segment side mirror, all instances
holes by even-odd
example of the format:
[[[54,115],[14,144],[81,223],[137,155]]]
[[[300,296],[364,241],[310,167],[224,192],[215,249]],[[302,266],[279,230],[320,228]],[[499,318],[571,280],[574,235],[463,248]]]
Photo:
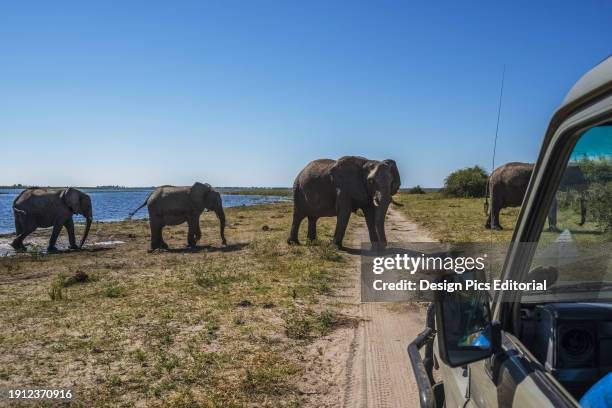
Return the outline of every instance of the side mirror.
[[[437,290],[435,296],[436,322],[440,359],[449,366],[454,367],[461,366],[487,358],[500,349],[501,345],[501,332],[499,323],[491,321],[491,315],[489,305],[489,294],[487,290],[478,290],[478,283],[485,283],[484,274],[473,271],[468,271],[462,274],[454,274],[440,279],[457,290]]]

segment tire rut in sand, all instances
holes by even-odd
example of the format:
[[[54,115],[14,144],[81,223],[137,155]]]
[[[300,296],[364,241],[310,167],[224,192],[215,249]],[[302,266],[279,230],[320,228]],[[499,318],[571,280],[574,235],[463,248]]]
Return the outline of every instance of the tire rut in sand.
[[[355,324],[339,328],[324,338],[311,345],[310,357],[315,363],[307,370],[310,383],[302,389],[308,395],[303,402],[304,407],[384,408],[389,407],[419,407],[418,392],[406,350],[407,345],[424,328],[425,308],[413,303],[360,303],[360,256],[352,250],[350,272],[343,287],[334,294],[343,305],[342,313],[353,320]],[[406,219],[396,209],[390,208],[386,219],[388,242],[429,242],[434,241],[427,231]],[[360,248],[362,242],[370,242],[363,217],[352,217],[350,234],[346,242],[353,248]]]
[[[410,365],[406,349],[407,344],[415,338],[424,326],[425,308],[414,304],[370,303],[359,304],[360,323],[356,330],[353,343],[356,350],[348,352],[346,367],[346,383],[343,403],[343,407],[419,407],[418,390]],[[388,242],[430,242],[435,241],[427,232],[415,224],[407,220],[396,210],[390,208],[387,220]],[[361,243],[368,241],[367,228],[362,223],[351,236],[352,247],[360,247]],[[354,264],[356,279],[359,279],[360,267],[360,257],[355,255]]]

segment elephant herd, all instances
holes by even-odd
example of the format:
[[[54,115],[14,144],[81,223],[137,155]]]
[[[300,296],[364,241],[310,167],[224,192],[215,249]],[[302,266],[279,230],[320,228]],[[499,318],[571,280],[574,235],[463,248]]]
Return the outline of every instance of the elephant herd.
[[[306,218],[308,222],[307,240],[316,240],[316,221],[321,217],[336,217],[336,226],[332,243],[341,248],[351,213],[361,208],[364,215],[372,247],[376,249],[383,249],[387,243],[385,231],[385,217],[393,196],[400,189],[401,181],[396,161],[390,160],[377,161],[355,156],[346,156],[337,160],[323,159],[311,161],[297,176],[293,186],[293,218],[288,240],[288,244],[299,244],[298,235],[301,222]],[[70,249],[80,249],[86,241],[93,219],[92,203],[89,195],[70,187],[63,189],[41,188],[29,188],[20,193],[13,203],[16,237],[10,245],[17,250],[25,250],[24,239],[39,227],[53,227],[48,247],[49,252],[57,251],[56,242],[63,227],[67,229]],[[151,250],[169,248],[162,236],[163,226],[188,223],[187,246],[194,248],[201,237],[200,216],[204,210],[214,211],[220,223],[220,236],[222,244],[226,246],[225,231],[226,220],[220,193],[208,184],[197,182],[190,187],[178,187],[166,185],[156,188],[139,208],[130,213],[129,219],[142,207],[147,206],[149,217]],[[508,163],[494,170],[489,177],[485,211],[489,210],[487,200],[491,199],[491,210],[486,222],[485,228],[501,229],[499,214],[502,208],[521,205],[533,168],[533,164],[523,163]],[[585,199],[586,181],[578,166],[569,166],[559,189],[577,188],[581,193],[581,217],[584,224],[586,210]],[[79,246],[75,243],[73,214],[82,214],[86,220],[86,227]],[[549,216],[549,228],[556,230],[556,200]]]
[[[302,220],[308,217],[308,240],[316,239],[316,222],[319,217],[338,216],[334,242],[340,248],[351,212],[362,209],[366,218],[372,244],[377,247],[386,245],[384,220],[392,195],[398,191],[401,183],[398,168],[393,160],[376,161],[360,157],[349,156],[334,160],[321,159],[309,163],[298,175],[294,184],[294,213],[290,236],[288,240],[290,244],[298,244],[298,230]],[[13,203],[13,211],[17,236],[11,244],[17,251],[25,249],[23,242],[25,238],[39,227],[53,227],[48,247],[49,252],[57,251],[56,242],[62,227],[67,229],[71,249],[80,249],[86,241],[93,218],[91,199],[88,195],[74,188],[63,189],[43,188],[29,188],[20,193]],[[151,250],[169,248],[162,236],[163,226],[188,223],[187,246],[194,248],[201,237],[200,216],[204,210],[214,211],[219,220],[222,245],[226,245],[225,232],[226,219],[222,203],[221,194],[208,184],[198,182],[188,187],[163,186],[156,188],[138,208],[129,214],[130,219],[141,207],[148,206]],[[86,229],[78,247],[75,243],[73,214],[82,214],[86,219]]]

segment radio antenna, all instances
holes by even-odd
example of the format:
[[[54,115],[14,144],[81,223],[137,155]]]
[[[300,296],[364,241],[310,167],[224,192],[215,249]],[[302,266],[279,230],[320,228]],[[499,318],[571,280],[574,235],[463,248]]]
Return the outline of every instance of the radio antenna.
[[[500,120],[502,104],[503,92],[506,67],[504,63],[502,74],[501,84],[500,91],[498,106],[497,119],[495,135],[494,142],[493,151],[492,162],[491,173],[495,168],[495,163],[496,149],[498,137]]]
[[[495,163],[497,142],[498,138],[502,104],[506,65],[504,63],[502,74],[500,90],[498,105],[497,118],[496,126],[493,149],[492,159],[491,172],[487,181],[485,192],[485,211],[488,211],[489,185],[491,175],[495,169]],[[491,245],[493,242],[493,227],[492,223],[493,219],[493,211],[490,211],[489,215],[488,213],[490,227],[491,227],[490,233]]]

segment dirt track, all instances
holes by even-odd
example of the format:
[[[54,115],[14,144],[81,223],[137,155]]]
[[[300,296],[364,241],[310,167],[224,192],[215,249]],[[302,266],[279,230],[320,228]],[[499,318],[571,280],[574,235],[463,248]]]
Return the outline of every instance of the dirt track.
[[[425,308],[413,303],[360,303],[360,259],[358,254],[354,254],[351,278],[337,296],[346,308],[345,313],[354,318],[355,324],[337,331],[330,337],[316,343],[313,347],[313,371],[317,378],[312,378],[308,391],[316,395],[311,400],[312,406],[371,407],[418,407],[418,393],[406,350],[407,344],[424,328]],[[426,231],[403,217],[397,210],[390,207],[387,220],[387,237],[389,242],[431,242],[435,240]],[[353,217],[359,224],[353,229],[349,239],[352,248],[359,248],[362,242],[369,241],[363,218]]]

